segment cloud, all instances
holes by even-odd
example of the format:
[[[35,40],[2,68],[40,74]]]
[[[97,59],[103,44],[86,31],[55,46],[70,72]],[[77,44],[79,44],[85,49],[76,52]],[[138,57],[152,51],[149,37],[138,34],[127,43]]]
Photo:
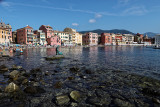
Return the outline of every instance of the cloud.
[[[130,8],[129,8],[123,11],[122,14],[123,15],[143,15],[147,13],[148,12],[144,6],[135,6]]]
[[[1,5],[4,7],[10,7],[12,5],[8,2],[4,2],[0,1],[1,2],[0,6]]]
[[[96,13],[95,18],[101,18],[103,16],[101,14],[97,14]]]
[[[95,23],[97,21],[95,19],[91,19],[90,18],[89,23]]]
[[[72,26],[79,26],[79,24],[77,23],[72,23]]]
[[[6,5],[9,4],[8,7],[9,5],[12,6],[10,5],[15,6],[24,6],[28,7],[43,8],[57,10],[69,11],[73,12],[77,12],[89,14],[95,14],[93,15],[99,14],[109,16],[114,16],[115,14],[107,12],[97,12],[89,10],[74,9],[72,8],[64,8],[54,7],[41,5],[37,5],[27,4],[19,3],[7,2],[5,3]],[[43,0],[41,1],[46,1],[47,3],[47,0]]]

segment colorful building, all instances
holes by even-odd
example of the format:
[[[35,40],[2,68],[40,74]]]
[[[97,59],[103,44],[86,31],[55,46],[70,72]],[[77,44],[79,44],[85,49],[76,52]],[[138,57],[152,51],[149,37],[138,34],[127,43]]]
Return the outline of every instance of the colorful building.
[[[0,44],[5,45],[10,45],[10,44],[12,41],[12,29],[11,25],[7,24],[5,24],[4,21],[3,23],[1,19],[0,26]]]
[[[115,38],[116,45],[121,45],[122,43],[122,34],[117,34],[116,33]]]
[[[101,36],[101,44],[104,45],[111,45],[112,43],[112,37],[110,33],[102,33]]]
[[[17,43],[17,31],[13,31],[12,34],[12,41],[13,43]]]
[[[17,29],[17,43],[20,44],[34,45],[35,34],[34,36],[33,33],[33,28],[27,25],[26,27],[19,29]]]
[[[85,34],[84,34],[82,38],[83,44],[84,45],[90,45],[90,46],[94,45],[98,45],[98,34],[97,33],[89,32]]]
[[[155,44],[158,49],[160,46],[160,34],[159,34],[155,36]]]
[[[130,34],[123,34],[122,37],[124,38],[122,38],[125,43],[126,41],[126,44],[133,44],[134,40],[134,35]]]
[[[57,45],[61,45],[61,38],[56,34],[54,34],[53,28],[51,26],[47,25],[43,25],[38,29],[41,30],[45,33],[46,41],[47,39],[47,44],[52,46]]]
[[[82,34],[81,34],[77,32],[76,32],[72,34],[72,43],[75,45],[82,45]]]
[[[54,31],[54,34],[58,35],[61,39],[61,45],[64,46],[71,46],[72,45],[72,41],[70,37],[70,34],[68,32]]]
[[[37,35],[37,42],[38,44],[43,46],[46,45],[47,45],[45,34],[42,30],[35,30],[34,33],[35,34]]]
[[[141,34],[137,33],[134,37],[134,42],[138,42],[136,43],[141,44],[143,41],[143,34]]]

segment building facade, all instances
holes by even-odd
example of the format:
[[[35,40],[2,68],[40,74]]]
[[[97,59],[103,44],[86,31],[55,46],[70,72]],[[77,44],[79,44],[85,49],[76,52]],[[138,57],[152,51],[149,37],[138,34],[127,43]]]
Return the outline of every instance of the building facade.
[[[58,36],[60,35],[54,34],[53,28],[51,26],[47,25],[43,25],[38,29],[41,30],[45,33],[45,36],[47,41],[47,45],[55,46],[60,45],[61,45],[61,38]]]
[[[0,26],[0,44],[5,45],[10,45],[10,44],[12,41],[12,29],[11,25],[7,24],[5,24],[4,21],[3,23],[1,19]]]
[[[110,33],[102,33],[101,36],[101,44],[104,45],[112,45],[112,37]]]
[[[35,35],[36,33],[37,37],[38,44],[43,46],[47,45],[45,33],[41,30],[35,30],[34,33]]]
[[[155,36],[155,43],[156,47],[158,47],[159,49],[160,45],[160,34],[159,34]]]
[[[89,32],[85,34],[84,34],[82,38],[83,44],[84,45],[90,45],[90,46],[94,45],[98,45],[98,34],[97,33]]]
[[[27,25],[26,27],[19,29],[17,29],[17,43],[20,44],[34,45],[34,41],[35,37],[33,34],[33,28]]]

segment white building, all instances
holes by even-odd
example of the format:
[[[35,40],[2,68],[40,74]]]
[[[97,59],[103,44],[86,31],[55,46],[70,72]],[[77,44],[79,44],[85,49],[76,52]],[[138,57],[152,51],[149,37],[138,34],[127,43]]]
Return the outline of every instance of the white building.
[[[157,35],[156,35],[155,39],[155,43],[156,47],[160,47],[160,34],[159,34]]]
[[[68,32],[54,31],[54,34],[58,35],[61,39],[61,45],[66,46],[71,46],[72,44],[72,39],[69,33]]]

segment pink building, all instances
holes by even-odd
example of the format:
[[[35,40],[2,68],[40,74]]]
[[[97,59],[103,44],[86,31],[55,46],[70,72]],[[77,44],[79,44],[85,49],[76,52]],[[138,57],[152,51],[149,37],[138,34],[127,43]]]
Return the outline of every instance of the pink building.
[[[84,34],[82,38],[83,45],[98,45],[98,35],[99,34],[90,32],[85,34]]]
[[[101,36],[101,44],[104,45],[111,45],[112,43],[112,37],[110,33],[102,33]]]
[[[33,38],[34,40],[33,33],[33,28],[27,25],[28,26],[17,30],[17,43],[20,44],[33,44]]]
[[[44,32],[45,32],[45,36],[47,41],[47,44],[52,46],[57,45],[61,45],[61,38],[57,35],[55,35],[52,27],[51,26],[43,25],[38,29],[41,30]]]

